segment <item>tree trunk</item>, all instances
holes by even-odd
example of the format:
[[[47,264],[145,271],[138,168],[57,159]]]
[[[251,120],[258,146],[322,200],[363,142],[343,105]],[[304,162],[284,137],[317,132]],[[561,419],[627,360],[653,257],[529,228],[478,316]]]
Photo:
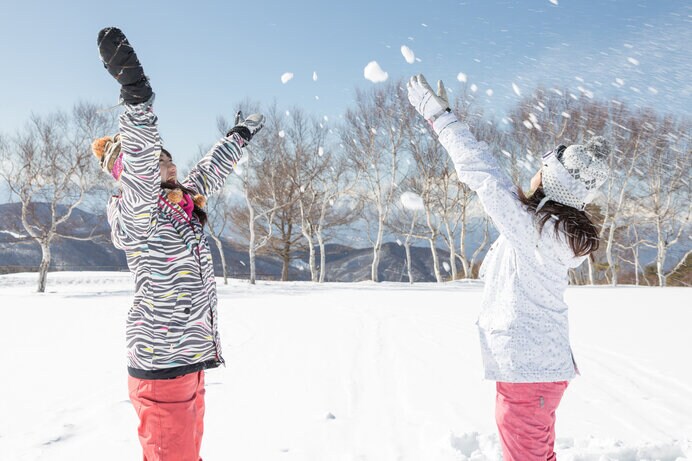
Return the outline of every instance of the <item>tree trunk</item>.
[[[318,275],[317,271],[316,262],[315,248],[314,243],[312,237],[308,238],[307,237],[309,249],[309,264],[311,275],[311,282],[318,282]]]
[[[282,252],[282,268],[281,281],[289,281],[290,252],[290,245],[288,242],[284,242],[284,249]]]
[[[223,250],[223,245],[221,240],[214,234],[210,233],[210,235],[215,242],[220,255],[224,282],[224,286],[228,284],[227,275],[228,274],[225,256]]]
[[[431,252],[433,259],[433,268],[436,280],[440,284],[443,280],[440,271],[439,264],[439,260],[436,251],[435,244],[436,236],[434,233],[432,238],[428,239],[430,244]]]
[[[409,282],[412,285],[414,282],[413,273],[412,275],[411,255],[409,238],[407,237],[406,241],[405,241],[404,245],[406,256],[406,265]]]
[[[634,245],[632,251],[633,252],[633,256],[635,264],[635,286],[639,286],[639,264],[638,259],[639,257],[638,252],[638,248]]]
[[[254,243],[252,243],[249,248],[249,252],[250,274],[250,280],[249,280],[252,285],[256,284],[256,269],[255,252]]]
[[[466,254],[466,247],[465,242],[466,230],[465,207],[462,213],[462,217],[460,233],[460,247],[459,258],[461,262],[464,274],[464,278],[467,279],[471,278],[471,268],[468,260]]]
[[[590,285],[595,285],[594,275],[594,271],[593,262],[591,257],[590,255],[587,259],[588,271],[589,281]]]
[[[39,267],[39,271],[38,286],[37,292],[44,293],[46,288],[47,276],[48,269],[50,265],[51,260],[51,256],[50,245],[48,241],[41,241],[40,244],[42,252],[42,259]]]
[[[457,275],[456,258],[457,260],[456,251],[456,247],[454,237],[452,234],[448,221],[445,218],[445,226],[447,234],[447,238],[450,254],[449,261],[451,268],[452,281],[457,279]]]
[[[320,258],[319,279],[319,283],[323,283],[325,279],[326,265],[326,258],[324,241],[320,232],[317,232],[318,243],[320,250]]]
[[[255,214],[254,209],[251,204],[246,190],[246,201],[248,209],[249,215],[249,230],[250,234],[248,250],[249,255],[250,273],[250,284],[254,285],[256,282],[255,252]]]
[[[663,232],[661,224],[661,220],[658,216],[656,221],[657,231],[657,253],[656,262],[657,274],[659,282],[659,286],[664,287],[666,286],[667,278],[664,272],[664,265],[666,254],[667,249],[666,244],[663,239]]]
[[[305,238],[308,244],[309,256],[308,262],[310,270],[311,276],[311,282],[318,282],[318,275],[317,271],[316,262],[315,247],[313,238],[311,233],[312,231],[312,226],[303,219],[302,221],[301,230],[302,234]]]
[[[613,259],[613,245],[615,229],[615,222],[614,219],[611,223],[608,234],[606,249],[606,256],[610,271],[611,275],[611,282],[612,286],[617,286],[618,282],[617,268],[614,260]]]
[[[383,237],[384,227],[383,217],[381,213],[379,220],[377,238],[375,243],[373,247],[373,259],[371,267],[371,280],[375,282],[379,282],[378,272],[380,259],[380,251]]]
[[[405,240],[404,245],[406,256],[406,266],[409,279],[409,283],[412,285],[414,282],[412,271],[411,255],[410,246],[411,236],[413,232],[415,226],[416,220],[416,213],[414,212],[411,223],[411,226],[409,232],[406,236]]]

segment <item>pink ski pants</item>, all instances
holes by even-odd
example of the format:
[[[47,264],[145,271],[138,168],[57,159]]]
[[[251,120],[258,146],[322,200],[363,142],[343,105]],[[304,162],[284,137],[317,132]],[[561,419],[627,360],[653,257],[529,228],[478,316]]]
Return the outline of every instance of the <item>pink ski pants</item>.
[[[559,382],[533,383],[518,383],[496,382],[496,420],[502,445],[504,461],[553,461],[557,459],[553,450],[555,438],[555,413],[565,390],[569,384],[566,380]]]
[[[160,380],[147,380],[129,377],[128,382],[130,399],[140,420],[138,430],[140,442],[143,449],[143,461],[202,461],[199,455],[203,432],[203,421],[205,409],[204,396],[204,371],[192,373],[172,379]]]

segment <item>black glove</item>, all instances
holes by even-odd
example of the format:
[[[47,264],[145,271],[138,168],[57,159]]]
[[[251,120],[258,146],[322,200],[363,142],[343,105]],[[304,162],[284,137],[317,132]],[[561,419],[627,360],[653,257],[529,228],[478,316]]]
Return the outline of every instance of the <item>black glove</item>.
[[[264,125],[265,119],[263,115],[259,114],[253,114],[241,121],[242,117],[242,112],[238,111],[235,118],[236,125],[227,132],[226,137],[230,136],[235,133],[242,137],[245,142],[249,143],[256,133],[261,130]]]

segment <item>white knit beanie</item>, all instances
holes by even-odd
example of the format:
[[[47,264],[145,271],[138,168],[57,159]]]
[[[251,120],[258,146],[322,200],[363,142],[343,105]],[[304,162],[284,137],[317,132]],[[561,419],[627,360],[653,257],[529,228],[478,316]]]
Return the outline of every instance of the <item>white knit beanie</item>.
[[[598,188],[605,182],[609,175],[608,159],[610,155],[610,147],[605,139],[601,136],[597,136],[588,141],[586,145],[571,145],[566,148],[557,148],[545,154],[542,160],[542,181],[545,197],[538,206],[537,210],[550,200],[581,210],[596,197]]]

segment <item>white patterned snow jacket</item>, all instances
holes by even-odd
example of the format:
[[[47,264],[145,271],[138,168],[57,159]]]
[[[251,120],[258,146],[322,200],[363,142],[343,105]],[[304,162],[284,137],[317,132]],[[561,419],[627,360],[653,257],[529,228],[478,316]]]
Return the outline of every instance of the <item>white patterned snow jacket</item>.
[[[482,307],[477,324],[479,331],[486,379],[505,382],[551,382],[573,379],[576,369],[569,342],[568,307],[564,300],[564,293],[568,285],[568,269],[579,266],[586,257],[575,257],[565,238],[554,235],[552,221],[547,222],[543,232],[539,232],[534,217],[519,200],[516,188],[500,168],[484,143],[478,143],[465,125],[456,121],[456,115],[449,113],[438,118],[433,126],[455,166],[459,179],[476,192],[484,208],[501,235],[491,247],[482,264],[481,275],[485,283]]]
[[[121,194],[111,198],[107,209],[113,245],[125,251],[128,265],[135,278],[135,298],[127,317],[126,334],[128,369],[131,376],[143,379],[165,379],[217,366],[223,363],[217,326],[217,298],[213,267],[208,243],[200,223],[194,215],[190,219],[180,206],[169,201],[160,186],[159,158],[161,146],[156,117],[150,110],[142,112],[142,106],[126,106],[127,110],[119,117],[124,169],[120,178]],[[220,189],[242,154],[238,136],[221,139],[180,184],[207,197]]]

